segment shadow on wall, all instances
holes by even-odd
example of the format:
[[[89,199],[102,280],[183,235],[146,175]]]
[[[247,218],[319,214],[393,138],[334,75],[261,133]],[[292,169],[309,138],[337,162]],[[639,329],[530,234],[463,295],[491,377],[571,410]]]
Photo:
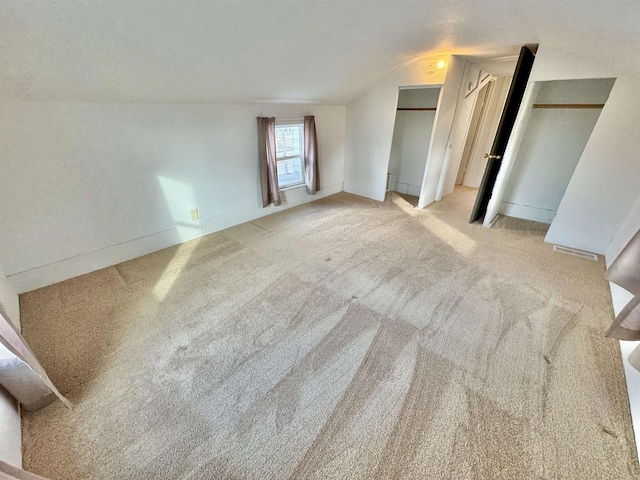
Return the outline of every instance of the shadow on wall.
[[[164,199],[164,212],[170,216],[179,242],[185,242],[135,259],[20,295],[22,333],[57,387],[78,409],[89,399],[103,396],[117,378],[129,383],[132,389],[118,393],[120,402],[145,401],[155,395],[167,395],[156,390],[162,388],[163,364],[167,361],[158,350],[152,353],[137,349],[139,342],[149,341],[149,336],[156,335],[164,340],[178,334],[154,330],[155,326],[180,318],[183,312],[166,306],[165,299],[173,306],[171,292],[180,277],[204,261],[209,264],[216,255],[226,255],[233,249],[232,240],[218,233],[202,238],[193,238],[206,233],[199,221],[189,222],[188,217],[191,209],[200,203],[191,184],[164,176],[158,175],[157,184]],[[157,364],[156,376],[152,378],[136,378],[135,374],[138,370],[129,368],[136,363],[149,366],[149,362]],[[74,411],[66,412],[59,401],[46,409],[54,410],[67,419],[75,415]],[[24,421],[36,420],[38,414],[22,411]],[[191,304],[188,291],[182,291],[175,296],[183,296],[184,303]],[[114,420],[116,429],[128,419]],[[26,465],[29,460],[29,450],[24,452]],[[121,378],[125,371],[132,375]],[[72,449],[76,446],[70,444],[65,447]]]
[[[195,197],[194,191],[192,186],[186,183],[162,176],[158,176],[158,181],[164,196],[167,207],[171,214],[176,227],[178,238],[180,243],[186,242],[206,233],[206,226],[200,224],[199,219],[199,211],[194,207],[199,204]],[[169,262],[165,270],[173,273],[170,277],[174,280],[168,283],[159,281],[154,289],[154,296],[161,302],[170,289],[172,284],[178,277],[179,273],[189,260],[190,255],[176,255]],[[198,213],[193,214],[191,224],[185,221],[185,212],[193,212],[194,210]]]

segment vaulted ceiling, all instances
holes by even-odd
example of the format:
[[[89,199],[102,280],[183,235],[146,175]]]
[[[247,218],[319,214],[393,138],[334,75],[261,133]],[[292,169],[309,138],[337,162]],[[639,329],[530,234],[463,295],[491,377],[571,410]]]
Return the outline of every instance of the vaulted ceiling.
[[[540,43],[588,56],[634,74],[640,74],[640,5],[637,1],[567,0],[424,0],[420,1],[390,0],[258,0],[95,0],[91,1],[51,0],[3,0],[0,4],[0,99],[120,102],[176,102],[221,103],[291,101],[342,104],[396,66],[419,55],[447,53],[470,55],[500,55],[516,53],[522,43]]]

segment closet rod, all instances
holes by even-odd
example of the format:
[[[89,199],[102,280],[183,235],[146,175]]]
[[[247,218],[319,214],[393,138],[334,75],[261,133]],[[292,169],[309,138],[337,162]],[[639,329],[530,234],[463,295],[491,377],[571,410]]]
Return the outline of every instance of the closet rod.
[[[436,107],[398,107],[397,110],[400,111],[436,111]]]
[[[604,106],[604,104],[533,104],[533,108],[554,109],[561,109],[559,108],[568,109],[602,109]]]

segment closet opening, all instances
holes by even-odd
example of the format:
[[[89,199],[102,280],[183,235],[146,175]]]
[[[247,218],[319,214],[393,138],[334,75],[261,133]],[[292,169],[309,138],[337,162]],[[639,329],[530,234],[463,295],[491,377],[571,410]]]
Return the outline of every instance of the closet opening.
[[[460,212],[474,213],[479,200],[485,196],[480,194],[487,188],[486,172],[495,166],[493,150],[496,137],[507,135],[505,115],[507,111],[517,110],[520,103],[517,95],[512,90],[517,87],[523,89],[526,85],[526,78],[522,81],[514,81],[514,76],[524,68],[517,68],[534,54],[525,46],[522,50],[520,56],[474,59],[466,65],[460,88],[453,129],[450,138],[449,146],[436,197],[436,202],[449,195],[454,194],[453,201],[460,206]]]
[[[613,86],[615,78],[570,80],[540,81],[534,83],[532,99],[527,108],[524,127],[511,160],[507,158],[504,193],[496,200],[500,201],[498,212],[501,217],[521,219],[548,225],[552,223],[585,148]]]
[[[393,136],[388,168],[387,187],[387,194],[393,192],[413,206],[417,206],[432,141],[432,136],[437,116],[437,108],[442,87],[438,86],[402,87],[399,90]]]

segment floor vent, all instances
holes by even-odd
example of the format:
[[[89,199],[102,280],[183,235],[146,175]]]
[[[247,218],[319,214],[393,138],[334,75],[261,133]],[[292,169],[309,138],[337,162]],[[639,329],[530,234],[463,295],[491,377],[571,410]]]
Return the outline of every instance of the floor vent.
[[[597,255],[590,253],[565,247],[554,245],[553,250],[557,252],[563,253],[583,258],[592,260],[597,261],[598,259]]]

